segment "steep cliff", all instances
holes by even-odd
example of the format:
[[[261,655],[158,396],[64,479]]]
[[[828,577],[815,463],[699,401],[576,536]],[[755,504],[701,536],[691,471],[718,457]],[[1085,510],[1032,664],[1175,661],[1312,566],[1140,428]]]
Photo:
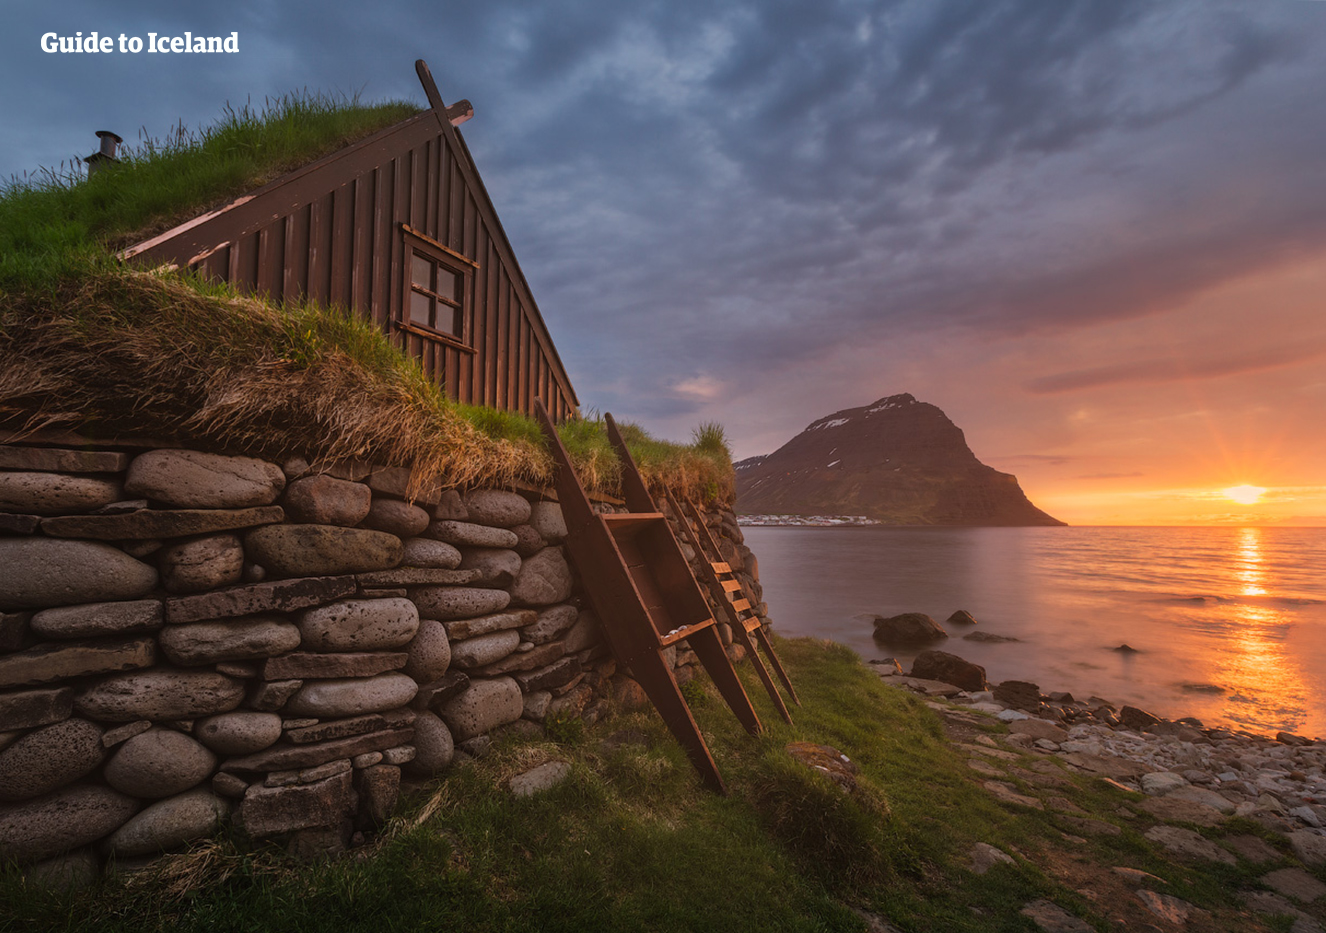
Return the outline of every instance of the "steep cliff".
[[[774,453],[737,462],[737,510],[744,514],[861,515],[891,524],[1004,526],[1064,524],[1035,507],[1022,492],[1015,477],[982,464],[967,446],[963,433],[939,408],[903,394],[883,398],[869,406],[839,411],[816,421]]]

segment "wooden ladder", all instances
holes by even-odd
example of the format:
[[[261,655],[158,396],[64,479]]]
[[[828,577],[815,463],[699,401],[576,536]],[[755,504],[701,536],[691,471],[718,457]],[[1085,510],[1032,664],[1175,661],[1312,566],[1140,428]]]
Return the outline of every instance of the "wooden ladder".
[[[638,682],[707,785],[723,794],[727,790],[663,652],[685,639],[734,713],[750,734],[759,734],[763,728],[723,647],[713,617],[665,517],[656,508],[610,415],[605,415],[609,438],[621,461],[623,494],[629,513],[597,514],[593,509],[541,399],[535,399],[535,411],[558,467],[556,488],[568,531],[566,545],[614,655]]]
[[[730,565],[723,558],[720,548],[705,523],[698,509],[689,498],[684,500],[685,513],[668,490],[667,499],[701,565],[701,576],[716,604],[720,606],[732,630],[733,635],[745,648],[759,676],[775,705],[786,722],[792,723],[791,715],[758,652],[752,634],[764,651],[792,701],[800,707],[800,702],[791,681],[776,654],[766,631]]]

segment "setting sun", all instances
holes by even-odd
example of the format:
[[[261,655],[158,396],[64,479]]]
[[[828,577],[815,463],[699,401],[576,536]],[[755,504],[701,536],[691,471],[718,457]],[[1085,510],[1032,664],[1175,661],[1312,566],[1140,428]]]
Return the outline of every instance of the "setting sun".
[[[1221,490],[1224,496],[1240,504],[1249,505],[1257,503],[1263,495],[1267,492],[1266,488],[1249,485],[1241,485]]]

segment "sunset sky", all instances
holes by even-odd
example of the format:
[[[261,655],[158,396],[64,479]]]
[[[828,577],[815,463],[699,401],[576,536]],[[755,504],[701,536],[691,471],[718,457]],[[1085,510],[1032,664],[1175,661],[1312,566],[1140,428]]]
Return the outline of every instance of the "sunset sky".
[[[0,13],[0,73],[8,89],[0,145],[0,177],[91,153],[99,128],[134,138],[214,121],[224,107],[304,88],[425,101],[411,65],[427,58],[446,100],[471,99],[477,115],[463,130],[584,406],[640,422],[656,434],[683,440],[699,422],[722,422],[738,457],[770,452],[820,416],[904,391],[944,409],[983,461],[1016,475],[1034,503],[1070,524],[1326,522],[1326,1],[1314,0],[924,0],[889,2],[675,0],[645,5],[593,0],[572,4],[405,2],[53,2]],[[236,55],[45,55],[41,34],[240,34]],[[1267,489],[1256,504],[1240,504],[1220,491],[1245,484]]]

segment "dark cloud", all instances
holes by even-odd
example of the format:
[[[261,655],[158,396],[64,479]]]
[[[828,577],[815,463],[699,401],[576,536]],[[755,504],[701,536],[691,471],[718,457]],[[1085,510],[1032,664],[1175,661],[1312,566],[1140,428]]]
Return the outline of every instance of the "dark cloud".
[[[422,100],[410,63],[427,58],[447,100],[468,97],[477,111],[465,134],[585,404],[671,424],[710,410],[708,399],[675,388],[695,376],[721,377],[731,397],[765,392],[780,379],[814,372],[841,347],[876,347],[884,367],[899,337],[959,326],[996,336],[1064,329],[1158,313],[1221,282],[1326,248],[1326,125],[1318,99],[1326,74],[1326,4],[1221,0],[823,0],[614,4],[441,3],[237,2],[193,9],[173,3],[125,0],[113,6],[80,1],[12,12],[0,45],[0,76],[28,92],[11,101],[0,151],[0,175],[92,151],[96,128],[162,133],[181,118],[194,126],[212,120],[226,100],[241,102],[305,87]],[[41,31],[81,29],[109,32],[241,31],[242,55],[206,60],[46,56],[36,49]],[[1167,376],[1162,363],[1144,361],[1123,367],[1090,367],[1032,381],[1037,392]],[[835,397],[824,412],[857,401]]]
[[[1310,343],[1306,345],[1288,345],[1251,351],[1216,359],[1188,360],[1177,358],[1137,360],[1106,366],[1059,373],[1030,380],[1023,384],[1026,390],[1035,394],[1051,394],[1125,383],[1156,383],[1217,378],[1301,364],[1326,357],[1326,345]]]

